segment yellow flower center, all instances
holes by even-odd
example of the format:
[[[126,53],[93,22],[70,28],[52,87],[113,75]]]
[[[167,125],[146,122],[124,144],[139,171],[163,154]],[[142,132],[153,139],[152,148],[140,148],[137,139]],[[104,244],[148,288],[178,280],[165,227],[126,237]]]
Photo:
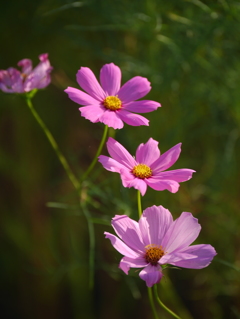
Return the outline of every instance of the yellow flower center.
[[[145,246],[146,251],[145,256],[144,255],[146,261],[152,265],[156,266],[157,265],[159,260],[165,253],[162,247],[158,245],[152,244]]]
[[[144,164],[139,164],[137,165],[132,169],[132,173],[137,177],[142,179],[151,177],[152,175],[152,171],[150,167]]]
[[[122,107],[122,103],[120,99],[116,96],[109,96],[104,99],[103,103],[106,108],[114,111],[120,109]]]
[[[28,75],[24,73],[21,73],[21,75],[24,81],[26,79]]]

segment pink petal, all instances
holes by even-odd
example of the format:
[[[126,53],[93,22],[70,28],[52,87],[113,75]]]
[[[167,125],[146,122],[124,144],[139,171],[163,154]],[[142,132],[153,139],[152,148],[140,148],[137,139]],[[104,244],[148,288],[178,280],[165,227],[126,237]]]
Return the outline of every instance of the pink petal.
[[[115,129],[121,129],[124,125],[123,121],[122,121],[118,115],[118,112],[113,111],[106,109],[105,110],[105,111],[101,117],[100,116],[99,121],[110,127],[114,128]]]
[[[147,79],[140,76],[136,76],[124,84],[119,91],[118,94],[119,99],[123,102],[123,104],[134,101],[141,98],[147,94],[151,89],[150,83]]]
[[[116,250],[121,254],[130,258],[136,258],[140,257],[139,254],[138,254],[129,247],[119,239],[119,238],[114,235],[107,232],[104,232],[106,238],[110,239],[111,243]]]
[[[40,54],[38,57],[41,62],[47,61],[48,59],[48,53],[43,53],[45,54]]]
[[[82,116],[87,119],[94,123],[99,122],[100,117],[104,114],[105,110],[100,106],[94,105],[87,105],[89,106],[80,107],[79,110],[81,112],[81,116]]]
[[[111,157],[126,167],[130,170],[132,170],[135,165],[137,164],[133,157],[130,154],[123,146],[114,139],[110,137],[109,138],[106,144],[107,146],[108,151]]]
[[[120,173],[120,170],[125,168],[124,167],[124,166],[115,160],[109,157],[102,155],[101,154],[98,158],[98,161],[102,164],[105,169],[109,171],[114,172]]]
[[[139,163],[143,163],[149,166],[160,157],[160,152],[158,146],[158,142],[151,138],[146,142],[148,143],[144,144],[140,144],[136,152],[136,161]]]
[[[125,109],[120,109],[118,113],[119,116],[122,120],[123,121],[129,125],[134,126],[140,126],[142,125],[149,126],[149,120],[142,116],[137,114],[131,113],[127,111],[123,110]]]
[[[11,80],[12,84],[12,88],[14,92],[19,93],[24,93],[23,77],[22,77],[21,73],[17,70],[13,68],[9,68],[8,70]]]
[[[22,71],[21,72],[27,75],[31,73],[32,69],[32,61],[29,59],[24,59],[20,61],[19,61],[17,65],[20,67],[22,67]]]
[[[132,268],[140,268],[148,266],[144,258],[143,257],[135,258],[123,257],[120,262],[119,267],[119,268],[125,272],[125,274],[128,274],[129,269]]]
[[[162,180],[160,175],[159,179],[157,175],[157,177],[153,176],[145,180],[148,186],[155,190],[160,191],[167,190],[173,193],[176,193],[178,190],[180,185],[179,184],[179,183],[173,180]]]
[[[0,70],[0,89],[4,92],[8,93],[12,93],[14,92],[12,88],[12,83],[13,85],[11,77],[8,71],[6,70]],[[15,70],[18,72],[20,71]]]
[[[95,76],[91,70],[89,68],[85,67],[81,67],[76,76],[77,77],[77,81],[81,88],[84,90],[91,96],[97,100],[102,102],[106,96],[105,92],[103,90],[99,84]]]
[[[182,254],[186,253],[191,255],[195,258],[189,259],[183,259],[179,261],[170,264],[185,268],[197,269],[200,269],[208,266],[212,260],[215,255],[217,254],[214,248],[210,245],[207,245],[204,244],[200,245],[195,245],[188,247],[181,252]]]
[[[48,59],[48,54],[43,54],[39,56],[40,62],[32,71],[28,76],[24,83],[24,88],[25,92],[29,92],[33,89],[38,88],[38,89],[45,88],[51,81],[50,72],[51,72],[53,68],[50,64],[49,60]]]
[[[13,89],[7,87],[4,83],[0,82],[0,90],[1,90],[6,93],[14,93]]]
[[[123,241],[129,247],[135,251],[139,252],[140,253],[144,253],[144,245],[142,241],[141,234],[138,223],[127,216],[125,215],[116,215],[112,220],[112,225],[116,233]]]
[[[139,227],[142,235],[143,241],[145,246],[150,244],[161,245],[162,243],[162,239],[170,226],[173,222],[173,219],[171,213],[166,209],[162,206],[156,206],[154,205],[144,210],[142,215],[139,221]]]
[[[69,98],[75,102],[81,105],[95,105],[100,106],[101,104],[100,102],[84,92],[78,89],[72,87],[68,87],[68,88],[64,90],[68,95]]]
[[[179,169],[170,171],[162,172],[158,175],[159,177],[160,178],[164,180],[173,180],[177,182],[183,182],[188,180],[192,178],[192,174],[196,171],[189,169]]]
[[[126,187],[130,188],[133,187],[138,190],[139,190],[142,196],[144,196],[146,192],[147,188],[146,179],[141,179],[137,178],[130,173],[125,170],[121,170],[120,172],[122,181],[123,182],[123,186]]]
[[[116,96],[120,88],[121,80],[121,71],[119,67],[112,63],[108,64],[105,64],[102,68],[100,72],[100,79],[101,85],[107,96]]]
[[[179,251],[185,248],[191,244],[198,236],[201,229],[201,227],[198,223],[197,219],[193,217],[191,213],[183,212],[178,219],[175,220],[170,227],[164,237],[162,242],[162,246],[165,247],[165,248],[168,253],[172,253],[176,251]]]
[[[167,169],[173,165],[177,160],[180,154],[181,150],[181,143],[179,143],[163,154],[160,157],[155,163],[153,163],[151,167],[154,172],[155,173],[166,170]]]
[[[155,284],[159,283],[162,277],[162,273],[161,268],[159,265],[155,266],[153,266],[150,264],[142,270],[139,274],[140,278],[145,281],[147,286],[150,287],[151,287]]]
[[[157,102],[149,100],[143,100],[139,101],[134,101],[123,105],[123,109],[131,112],[138,113],[146,113],[151,112],[157,110],[158,107],[161,107],[161,104]]]
[[[192,255],[187,253],[184,253],[177,251],[169,254],[168,253],[161,258],[158,262],[160,265],[169,264],[175,265],[175,263],[184,260],[188,260],[196,258]]]

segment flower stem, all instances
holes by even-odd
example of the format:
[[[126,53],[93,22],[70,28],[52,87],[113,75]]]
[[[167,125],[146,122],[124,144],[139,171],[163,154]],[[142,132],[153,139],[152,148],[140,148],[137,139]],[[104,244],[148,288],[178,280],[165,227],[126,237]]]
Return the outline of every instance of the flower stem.
[[[141,198],[141,194],[139,190],[137,190],[137,197],[138,209],[139,219],[141,217],[142,213]]]
[[[157,289],[157,285],[155,283],[154,287],[154,291],[155,297],[161,307],[165,309],[168,313],[172,315],[174,318],[181,319],[181,317],[180,317],[172,311],[166,306],[163,304],[158,295]]]
[[[93,289],[94,285],[94,268],[95,250],[95,239],[94,228],[93,223],[92,223],[90,214],[86,207],[84,203],[83,204],[80,198],[80,206],[83,212],[83,213],[87,220],[89,235],[89,289]]]
[[[158,317],[155,307],[153,299],[152,288],[148,287],[148,294],[150,303],[154,316],[155,319],[158,319]]]
[[[42,120],[37,112],[34,108],[31,99],[32,98],[26,97],[26,102],[32,114],[40,126],[43,130],[52,147],[56,154],[63,167],[74,187],[78,192],[80,189],[80,184],[79,182],[72,171],[66,159],[60,150],[57,143],[49,130],[45,124]]]
[[[95,165],[104,145],[107,135],[108,131],[108,127],[106,124],[104,130],[103,134],[102,139],[99,146],[95,156],[87,170],[83,175],[81,179],[81,181],[84,181],[89,174],[91,172]]]
[[[31,94],[25,97],[28,106],[32,114],[40,126],[43,130],[51,145],[67,174],[74,187],[78,193],[80,200],[80,206],[87,221],[89,233],[89,244],[90,248],[89,261],[89,288],[92,289],[94,284],[94,258],[95,240],[94,229],[90,214],[82,202],[81,195],[81,184],[75,176],[70,167],[66,159],[60,150],[54,138],[49,130],[34,108],[31,99]]]

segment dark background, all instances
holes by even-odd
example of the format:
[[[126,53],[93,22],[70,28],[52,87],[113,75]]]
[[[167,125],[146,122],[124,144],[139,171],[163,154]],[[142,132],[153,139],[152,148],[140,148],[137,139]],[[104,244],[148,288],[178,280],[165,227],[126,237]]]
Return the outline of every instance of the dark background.
[[[146,115],[150,122],[150,127],[133,127],[126,125],[114,137],[134,155],[138,145],[152,137],[158,141],[162,152],[182,141],[182,154],[173,168],[191,168],[197,171],[191,180],[181,184],[178,194],[148,190],[142,201],[143,208],[155,205],[162,205],[170,210],[176,219],[182,211],[192,212],[202,226],[202,230],[196,242],[210,244],[215,247],[218,254],[209,267],[201,270],[167,269],[159,287],[159,294],[166,304],[185,319],[216,318],[240,318],[240,273],[239,226],[240,218],[239,205],[240,175],[239,171],[240,75],[240,2],[223,0],[205,1],[110,0],[73,2],[66,0],[8,0],[0,4],[0,21],[1,35],[0,68],[16,67],[18,61],[28,57],[37,65],[39,54],[47,52],[54,69],[52,73],[52,83],[44,90],[39,91],[33,99],[33,104],[55,137],[77,176],[81,176],[93,158],[98,146],[103,129],[102,123],[94,124],[79,116],[78,105],[71,101],[63,91],[68,86],[78,87],[74,76],[82,65],[93,69],[97,77],[103,64],[113,62],[121,68],[124,82],[137,75],[148,77],[153,88],[146,98],[159,101],[163,107]],[[0,308],[1,318],[7,319],[124,318],[152,318],[145,284],[133,269],[128,277],[117,268],[121,257],[104,238],[103,231],[114,232],[107,224],[115,214],[128,214],[137,220],[136,190],[122,188],[119,176],[106,171],[98,164],[86,184],[87,211],[93,219],[96,239],[94,290],[88,290],[89,265],[89,238],[86,220],[78,206],[78,201],[74,190],[51,147],[20,96],[0,92],[0,158],[1,220],[0,245],[1,256],[0,269],[1,282]],[[171,317],[158,307],[159,316],[163,319]]]

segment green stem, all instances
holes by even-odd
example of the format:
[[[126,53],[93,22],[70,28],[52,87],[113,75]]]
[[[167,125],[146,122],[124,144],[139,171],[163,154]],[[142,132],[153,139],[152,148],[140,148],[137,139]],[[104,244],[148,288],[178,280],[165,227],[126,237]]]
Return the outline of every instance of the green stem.
[[[34,108],[31,101],[31,97],[27,95],[26,100],[27,104],[32,114],[40,126],[43,130],[51,145],[67,174],[74,187],[77,191],[79,195],[80,199],[80,206],[87,221],[89,233],[89,246],[90,244],[89,265],[90,270],[89,275],[89,287],[93,289],[94,279],[94,256],[95,242],[94,227],[92,222],[91,217],[88,211],[82,203],[81,200],[81,185],[75,176],[63,154],[61,152],[53,136]],[[88,174],[91,171],[89,170]]]
[[[103,134],[102,139],[99,146],[95,156],[87,170],[83,175],[81,179],[81,181],[84,181],[89,174],[91,172],[95,165],[102,150],[103,146],[104,146],[108,131],[108,127],[106,124],[104,130]]]
[[[94,261],[95,243],[95,239],[94,228],[93,223],[92,223],[90,214],[84,204],[84,203],[81,202],[81,198],[80,201],[80,206],[82,209],[84,215],[87,220],[89,235],[89,288],[92,289],[93,289],[94,285]]]
[[[139,190],[137,190],[137,197],[138,209],[139,219],[141,217],[142,213],[141,198],[141,194]]]
[[[155,307],[153,299],[152,288],[148,287],[148,294],[150,303],[154,316],[155,319],[158,319],[158,317]]]
[[[38,114],[34,108],[30,98],[26,97],[26,102],[32,114],[40,126],[43,130],[52,147],[56,154],[63,167],[69,178],[76,190],[80,191],[80,184],[79,182],[72,171],[66,159],[60,150],[57,144],[57,143],[49,130]]]
[[[165,309],[168,313],[172,315],[174,318],[181,319],[181,317],[180,317],[172,311],[166,306],[163,303],[160,299],[158,295],[157,289],[157,285],[155,283],[154,288],[155,297],[161,307]]]

